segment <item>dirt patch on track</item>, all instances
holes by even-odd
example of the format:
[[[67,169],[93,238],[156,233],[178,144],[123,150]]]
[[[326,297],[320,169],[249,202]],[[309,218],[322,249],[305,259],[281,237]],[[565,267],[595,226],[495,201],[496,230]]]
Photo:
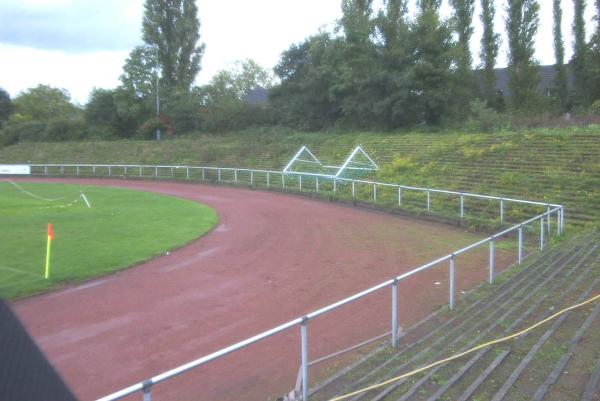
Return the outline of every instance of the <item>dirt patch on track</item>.
[[[97,398],[258,333],[385,280],[474,241],[478,237],[451,226],[386,215],[288,195],[215,186],[165,182],[110,180],[48,180],[43,181],[123,187],[172,195],[204,203],[217,210],[221,222],[211,233],[183,248],[130,269],[77,286],[16,302],[12,305],[38,343],[78,397],[84,401]],[[293,388],[300,361],[299,329],[295,328],[175,379],[155,386],[155,395],[162,400],[238,400],[255,401],[272,399]],[[390,292],[385,290],[348,307],[309,322],[310,360],[389,330]],[[447,301],[447,268],[446,264],[400,283],[399,288],[399,323],[405,328]],[[457,263],[457,290],[470,288],[486,278],[487,248],[483,248]],[[514,258],[513,252],[497,251],[497,266]]]

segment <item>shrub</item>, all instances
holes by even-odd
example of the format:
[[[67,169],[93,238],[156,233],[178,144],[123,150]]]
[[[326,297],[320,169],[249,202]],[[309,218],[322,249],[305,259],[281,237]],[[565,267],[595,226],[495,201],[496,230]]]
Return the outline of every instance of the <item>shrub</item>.
[[[470,116],[466,122],[466,127],[469,131],[480,132],[492,132],[508,125],[507,116],[500,114],[494,110],[486,106],[486,103],[478,99],[476,99],[469,104],[469,111]]]
[[[589,109],[590,114],[594,115],[595,116],[600,116],[600,99],[593,102]]]
[[[84,138],[86,130],[84,121],[81,119],[71,119],[60,117],[51,120],[47,124],[45,130],[44,139],[50,141],[57,141],[78,140]]]
[[[26,142],[43,141],[45,134],[46,124],[36,120],[28,121],[8,121],[2,130],[2,136],[1,141],[3,146],[6,146],[20,142],[28,141]]]

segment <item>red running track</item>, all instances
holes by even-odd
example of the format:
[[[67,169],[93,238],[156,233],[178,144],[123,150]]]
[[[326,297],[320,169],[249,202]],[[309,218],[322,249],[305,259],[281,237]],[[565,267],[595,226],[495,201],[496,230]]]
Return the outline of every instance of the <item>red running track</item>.
[[[172,195],[204,203],[216,209],[220,217],[219,225],[206,236],[176,251],[121,272],[47,294],[15,302],[13,306],[40,346],[81,401],[95,399],[261,332],[380,282],[474,241],[477,237],[451,226],[392,216],[289,195],[223,187],[167,182],[78,179],[47,179],[42,182],[67,182],[129,188]],[[295,328],[172,380],[156,385],[153,394],[160,400],[231,400],[262,401],[280,396],[293,388],[300,361],[299,329]],[[389,330],[390,292],[386,290],[309,323],[310,360]],[[404,327],[424,317],[447,300],[447,266],[440,266],[401,283],[399,287],[399,318]],[[469,288],[486,277],[487,251],[482,249],[468,258],[457,260],[457,285],[459,290]],[[499,250],[498,262],[508,257]]]

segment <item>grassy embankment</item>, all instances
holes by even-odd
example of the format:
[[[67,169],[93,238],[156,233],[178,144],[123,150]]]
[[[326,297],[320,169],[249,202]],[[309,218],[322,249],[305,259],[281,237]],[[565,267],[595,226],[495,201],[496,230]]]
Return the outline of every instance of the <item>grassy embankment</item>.
[[[346,133],[303,133],[249,132],[242,134],[219,136],[202,136],[167,140],[158,144],[150,141],[134,141],[22,144],[0,149],[0,162],[56,162],[203,165],[281,169],[301,144],[306,144],[322,160],[329,163],[340,163],[355,145],[361,144],[382,167],[377,178],[382,181],[523,198],[565,204],[567,212],[567,223],[577,226],[597,223],[600,215],[600,125],[584,128],[557,129],[553,130],[539,129],[529,131],[488,134],[439,133]],[[466,204],[467,208],[497,207]],[[434,208],[442,203],[442,199],[433,199]],[[408,194],[407,205],[412,201]],[[380,194],[385,201],[386,194]],[[391,204],[392,194],[388,194]],[[423,202],[415,198],[413,202]]]

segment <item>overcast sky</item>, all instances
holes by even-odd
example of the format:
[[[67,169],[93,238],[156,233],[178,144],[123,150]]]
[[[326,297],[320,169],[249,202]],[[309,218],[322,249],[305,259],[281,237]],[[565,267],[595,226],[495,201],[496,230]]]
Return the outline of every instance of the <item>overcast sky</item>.
[[[75,101],[84,104],[92,88],[112,88],[118,85],[123,64],[130,50],[141,42],[140,31],[144,0],[0,0],[0,85],[14,97],[21,91],[41,83],[67,89]],[[276,64],[281,53],[291,45],[322,29],[331,30],[340,15],[340,0],[198,0],[201,39],[206,45],[201,71],[197,78],[197,84],[207,83],[218,70],[231,68],[235,61],[250,57],[269,70]],[[552,31],[552,0],[539,0],[542,9],[536,56],[542,64],[553,64]],[[563,28],[568,58],[571,54],[572,0],[563,0]],[[506,66],[506,40],[503,21],[505,1],[497,0],[497,15],[496,28],[503,36],[499,66]],[[478,7],[474,21],[476,30],[472,42],[476,63],[481,31]],[[593,3],[588,0],[587,18],[588,35],[592,29]],[[441,14],[448,17],[449,7],[445,0]],[[375,0],[375,9],[380,6],[383,0]],[[410,2],[412,11],[416,0]]]

